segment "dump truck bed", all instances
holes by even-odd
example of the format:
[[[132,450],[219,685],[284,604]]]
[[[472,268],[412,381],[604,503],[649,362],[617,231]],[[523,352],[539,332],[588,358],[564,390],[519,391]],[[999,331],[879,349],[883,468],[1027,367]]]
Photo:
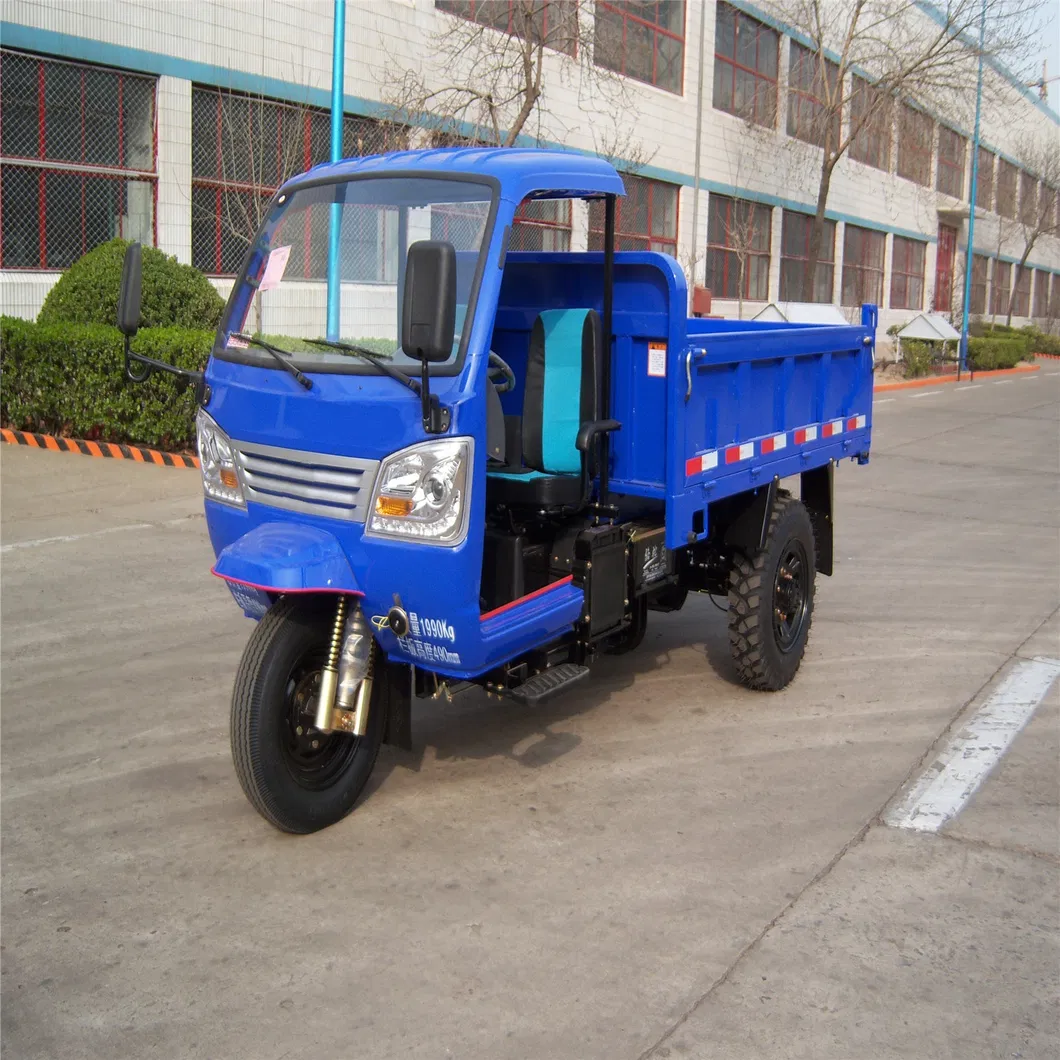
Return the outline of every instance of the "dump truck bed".
[[[666,546],[676,548],[708,536],[710,503],[847,457],[867,460],[870,448],[876,307],[863,306],[859,325],[821,325],[687,318],[687,290],[682,269],[672,257],[654,252],[616,253],[610,413],[623,427],[611,437],[611,491],[665,504]],[[530,328],[540,309],[562,306],[602,308],[602,253],[510,253],[507,258],[490,346],[524,376]],[[521,387],[503,398],[506,413],[521,412]]]

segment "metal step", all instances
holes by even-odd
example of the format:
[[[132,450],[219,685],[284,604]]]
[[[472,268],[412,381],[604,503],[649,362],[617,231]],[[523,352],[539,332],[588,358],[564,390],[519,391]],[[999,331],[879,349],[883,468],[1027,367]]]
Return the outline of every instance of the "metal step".
[[[538,706],[569,688],[589,675],[589,667],[568,663],[562,663],[535,675],[508,693],[511,697],[528,706]]]

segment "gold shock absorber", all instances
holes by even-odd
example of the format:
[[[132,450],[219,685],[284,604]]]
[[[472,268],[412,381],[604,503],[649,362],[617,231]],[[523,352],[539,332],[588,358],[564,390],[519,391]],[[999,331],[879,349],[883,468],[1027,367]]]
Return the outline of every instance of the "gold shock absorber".
[[[329,645],[327,660],[322,670],[315,722],[317,729],[327,732],[332,730],[332,715],[338,683],[338,660],[342,645],[347,607],[347,597],[340,594]]]
[[[367,731],[368,715],[372,693],[375,659],[377,648],[373,638],[370,644],[366,671],[359,687],[353,713],[353,718],[351,730],[355,736],[364,736]]]

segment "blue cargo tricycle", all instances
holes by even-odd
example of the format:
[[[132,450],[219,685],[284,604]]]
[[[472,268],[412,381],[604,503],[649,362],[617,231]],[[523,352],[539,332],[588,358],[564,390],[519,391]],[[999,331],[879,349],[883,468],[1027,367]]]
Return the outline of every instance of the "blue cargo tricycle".
[[[875,307],[863,307],[860,325],[801,325],[688,318],[686,282],[674,258],[634,244],[616,251],[615,216],[623,181],[606,161],[555,151],[468,148],[401,152],[319,166],[281,186],[237,273],[206,370],[190,374],[126,351],[126,373],[137,381],[158,370],[191,377],[198,399],[197,432],[207,521],[219,576],[246,615],[258,620],[240,663],[231,704],[231,744],[239,781],[253,806],[279,829],[306,834],[350,813],[385,741],[409,747],[412,697],[438,697],[473,685],[522,708],[534,708],[586,679],[596,655],[631,651],[643,639],[650,613],[679,610],[691,591],[727,596],[732,656],[741,679],[754,689],[779,690],[792,680],[803,658],[813,614],[815,573],[831,574],[833,468],[842,457],[868,462],[870,444]],[[589,250],[568,250],[569,229],[516,221],[561,215],[554,199],[588,212]],[[127,258],[118,323],[131,336],[139,317],[139,247]],[[798,475],[798,499],[781,483]]]

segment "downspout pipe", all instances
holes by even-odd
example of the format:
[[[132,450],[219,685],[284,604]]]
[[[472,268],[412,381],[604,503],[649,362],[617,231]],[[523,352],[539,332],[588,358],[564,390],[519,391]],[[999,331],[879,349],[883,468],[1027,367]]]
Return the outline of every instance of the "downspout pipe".
[[[342,158],[342,147],[344,103],[345,0],[334,0],[334,12],[330,144],[330,160],[333,164]],[[340,336],[341,273],[340,268],[340,237],[342,214],[342,205],[333,201],[330,208],[327,284],[327,339],[336,342]]]
[[[969,194],[970,206],[969,215],[961,331],[959,348],[958,377],[967,369],[967,352],[970,303],[974,257],[974,238],[978,177],[979,150],[981,123],[981,112],[987,0],[983,0],[980,23],[976,109],[972,149],[972,162]]]

